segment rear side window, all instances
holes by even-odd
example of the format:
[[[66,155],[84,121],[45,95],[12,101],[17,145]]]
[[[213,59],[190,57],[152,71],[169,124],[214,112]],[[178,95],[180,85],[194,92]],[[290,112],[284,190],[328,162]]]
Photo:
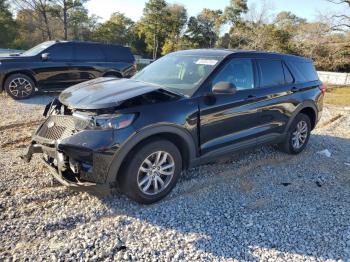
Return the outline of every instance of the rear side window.
[[[261,60],[257,60],[258,68],[259,66],[260,83],[260,87],[268,87],[280,85],[284,85],[285,83],[285,79],[282,64],[283,63],[279,60],[275,60],[259,59]]]
[[[73,48],[72,44],[66,43],[59,43],[61,44],[56,44],[50,47],[47,51],[49,54],[49,56],[50,60],[55,61],[69,61],[73,60]]]
[[[102,49],[104,53],[107,58],[107,61],[118,62],[128,62],[132,63],[135,61],[134,57],[131,52],[129,48],[127,47],[120,46],[116,45],[101,45],[101,49]]]
[[[90,62],[103,62],[106,60],[104,55],[102,51],[99,47],[98,45],[92,44],[76,44],[76,60]]]
[[[316,71],[314,66],[312,62],[308,62],[288,61],[288,65],[291,69],[295,77],[297,82],[305,82],[316,81],[319,79]]]
[[[250,89],[254,88],[254,80],[253,65],[252,60],[248,59],[233,59],[227,63],[221,71],[217,74],[212,83],[214,85],[217,83],[222,81],[231,83],[236,86],[237,90],[241,90]]]

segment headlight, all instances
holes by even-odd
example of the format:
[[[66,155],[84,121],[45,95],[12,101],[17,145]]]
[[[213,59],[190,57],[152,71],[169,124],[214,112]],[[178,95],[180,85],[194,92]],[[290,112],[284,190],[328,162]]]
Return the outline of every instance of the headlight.
[[[90,116],[86,116],[75,113],[74,112],[73,117],[75,117],[75,122],[77,129],[97,130],[101,130],[120,129],[125,128],[131,125],[135,118],[135,114],[106,115]]]

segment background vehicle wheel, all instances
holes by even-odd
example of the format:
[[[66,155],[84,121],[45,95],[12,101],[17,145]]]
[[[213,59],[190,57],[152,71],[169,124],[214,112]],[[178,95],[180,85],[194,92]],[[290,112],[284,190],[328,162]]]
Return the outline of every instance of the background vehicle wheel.
[[[289,129],[287,136],[285,141],[279,145],[282,151],[283,151],[290,154],[297,154],[303,151],[309,141],[311,129],[311,123],[309,118],[307,115],[300,113],[301,114],[297,115]]]
[[[35,90],[35,85],[31,78],[23,74],[12,74],[14,75],[10,75],[6,80],[4,86],[6,91],[13,99],[18,100],[24,99],[28,98],[34,94]]]
[[[131,152],[127,166],[122,171],[118,179],[121,191],[133,200],[143,204],[151,204],[158,201],[167,195],[175,185],[182,171],[182,157],[177,147],[172,143],[166,140],[153,140],[139,146]]]

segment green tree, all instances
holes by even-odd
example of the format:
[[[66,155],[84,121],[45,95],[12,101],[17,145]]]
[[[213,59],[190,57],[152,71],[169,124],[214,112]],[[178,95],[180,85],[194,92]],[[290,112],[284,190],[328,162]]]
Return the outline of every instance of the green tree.
[[[306,23],[306,19],[301,18],[290,12],[283,11],[279,13],[278,13],[275,19],[274,20],[274,24],[280,29],[285,30],[291,33],[295,32],[299,26]]]
[[[187,11],[184,6],[176,4],[174,4],[167,7],[169,15],[166,22],[167,22],[168,34],[164,44],[162,48],[162,54],[166,54],[173,51],[177,50],[181,36],[181,34],[187,21]]]
[[[111,43],[125,45],[130,45],[133,39],[133,31],[132,33],[134,23],[131,19],[127,17],[123,14],[119,12],[115,12],[117,13],[112,14],[109,20],[97,26],[96,30],[93,35],[93,39],[102,42],[107,43]]]
[[[149,54],[147,50],[147,45],[145,37],[143,34],[139,35],[137,28],[136,30],[136,26],[134,26],[132,32],[132,37],[133,35],[132,41],[130,47],[133,54],[142,55],[140,56],[148,57]]]
[[[247,0],[230,0],[230,5],[225,8],[223,18],[224,22],[230,24],[231,26],[231,32],[233,27],[240,27],[240,25],[244,24],[243,20],[242,15],[248,12]],[[240,40],[241,39],[232,39],[231,35],[229,33],[225,33],[218,41],[218,44],[216,44],[220,47],[226,48],[230,48],[234,46],[239,46]]]
[[[68,27],[71,14],[75,12],[76,10],[81,8],[88,0],[49,0],[53,6],[50,11],[53,15],[54,16],[59,18],[63,24],[64,38],[66,41],[68,38]]]
[[[92,40],[94,32],[95,32],[98,25],[98,17],[94,15],[89,16],[88,10],[85,7],[81,6],[83,7],[76,8],[70,12],[70,17],[68,25],[69,30],[68,37],[72,39],[81,40]]]
[[[279,29],[273,24],[263,24],[247,21],[244,23],[242,23],[235,27],[232,27],[230,31],[230,38],[229,43],[231,48],[248,49],[255,50],[270,51],[286,53],[293,53],[291,42],[291,36],[286,31]]]
[[[243,13],[247,13],[248,9],[247,2],[247,0],[230,0],[230,5],[225,8],[224,15],[225,21],[230,23],[231,25],[235,25],[240,22],[241,22]]]
[[[166,37],[168,30],[166,21],[169,14],[167,7],[167,3],[163,0],[149,0],[145,5],[143,12],[143,16],[140,21],[138,26],[139,34],[145,36],[145,40],[150,51],[152,51],[152,55],[153,59],[156,59],[159,53],[159,47],[162,46]]]
[[[16,8],[17,12],[26,13],[26,16],[32,16],[31,22],[35,24],[36,28],[40,30],[45,38],[49,40],[53,39],[52,34],[52,29],[50,23],[50,16],[51,4],[49,0],[12,0],[12,5]]]
[[[0,30],[1,34],[0,41],[0,47],[11,47],[13,46],[13,42],[16,36],[17,25],[12,16],[12,14],[9,10],[9,6],[6,0],[0,0]]]
[[[33,16],[30,12],[26,11],[18,11],[16,17],[16,22],[18,25],[18,33],[16,38],[14,42],[14,46],[19,49],[27,49],[43,41],[47,40],[47,36],[45,34],[43,30],[38,29],[37,24],[35,18],[35,13]],[[36,11],[32,11],[33,13]]]
[[[313,23],[307,23],[302,25],[298,30],[294,39],[298,54],[312,58],[315,62],[317,68],[323,70],[329,70],[333,71],[344,70],[350,67],[350,51],[349,38],[346,37],[346,34],[336,33],[330,30],[331,26],[320,22]]]
[[[210,48],[214,47],[219,37],[221,27],[223,23],[223,16],[221,10],[217,10],[203,9],[202,12],[195,17],[191,16],[188,22],[186,34],[185,38],[190,40],[200,47],[205,47]]]

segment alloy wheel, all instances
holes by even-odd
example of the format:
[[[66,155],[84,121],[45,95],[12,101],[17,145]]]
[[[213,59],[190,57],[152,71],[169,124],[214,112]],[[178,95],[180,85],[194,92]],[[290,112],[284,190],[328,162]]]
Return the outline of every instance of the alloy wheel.
[[[23,98],[30,96],[33,90],[33,86],[32,85],[27,79],[23,78],[14,78],[9,84],[9,88],[8,88],[11,94],[16,97]]]
[[[294,131],[292,134],[292,145],[294,149],[300,149],[305,143],[307,139],[308,135],[308,127],[307,123],[303,120],[299,122],[298,123]]]
[[[154,195],[158,194],[168,187],[174,175],[175,171],[175,162],[172,156],[168,153],[164,151],[157,151],[148,156],[142,163],[138,171],[137,181],[139,189],[146,195]]]

